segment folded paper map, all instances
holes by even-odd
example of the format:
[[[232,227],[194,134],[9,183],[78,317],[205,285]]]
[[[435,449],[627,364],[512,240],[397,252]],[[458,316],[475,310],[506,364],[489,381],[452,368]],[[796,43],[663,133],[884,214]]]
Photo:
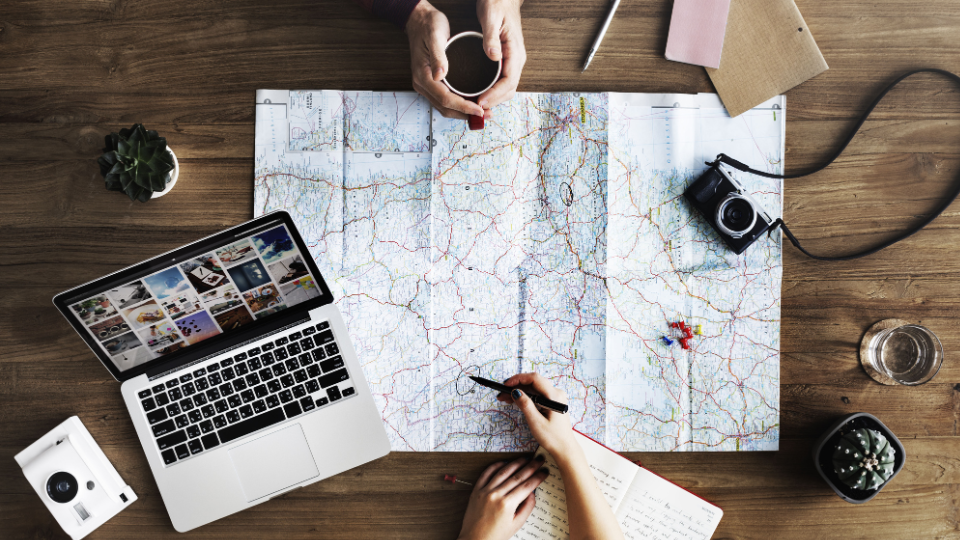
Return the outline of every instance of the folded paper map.
[[[519,372],[538,371],[567,393],[575,428],[620,451],[775,450],[779,439],[779,350],[781,247],[779,235],[765,236],[740,257],[727,250],[711,227],[683,200],[682,191],[720,151],[762,170],[782,171],[785,100],[779,96],[732,120],[715,94],[521,94],[495,109],[484,130],[471,132],[463,121],[444,119],[414,93],[266,90],[257,93],[256,118],[255,215],[283,208],[291,213],[337,300],[396,451],[520,451],[536,447],[517,409],[496,401],[494,392],[474,386],[469,374],[500,380]],[[781,214],[782,181],[743,175],[733,174],[772,217]],[[687,350],[665,341],[676,321],[701,326]]]

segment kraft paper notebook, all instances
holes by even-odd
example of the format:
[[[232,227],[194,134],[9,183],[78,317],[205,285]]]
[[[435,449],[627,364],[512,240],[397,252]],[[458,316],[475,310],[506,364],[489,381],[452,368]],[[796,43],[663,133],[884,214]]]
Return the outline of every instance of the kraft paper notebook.
[[[604,496],[610,504],[627,540],[651,539],[664,540],[709,540],[719,524],[723,513],[722,509],[642,467],[580,433],[576,433],[576,438],[581,447]],[[513,540],[563,540],[569,538],[565,493],[560,471],[553,457],[542,446],[536,453],[545,457],[544,465],[550,469],[550,476],[536,489],[536,507],[521,529],[514,535]]]
[[[827,65],[811,33],[793,0],[731,0],[722,55],[722,63],[718,69],[706,69],[731,117],[735,117],[763,102],[790,89],[828,69]]]

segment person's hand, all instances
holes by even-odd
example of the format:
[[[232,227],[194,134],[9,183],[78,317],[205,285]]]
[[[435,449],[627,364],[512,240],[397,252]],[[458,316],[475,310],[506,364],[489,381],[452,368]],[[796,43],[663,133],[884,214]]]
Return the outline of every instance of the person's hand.
[[[501,462],[494,463],[485,470],[477,481],[471,494],[460,534],[457,540],[507,540],[519,530],[534,509],[536,503],[534,491],[550,473],[544,468],[542,459],[533,459],[521,458],[505,465]]]
[[[484,40],[484,48],[489,58],[495,61],[503,60],[500,80],[491,88],[478,97],[478,102],[485,110],[511,99],[515,94],[526,59],[526,55],[521,26],[520,7],[524,0],[477,0],[477,15],[481,23]]]
[[[564,392],[554,387],[550,381],[536,373],[523,373],[511,377],[502,384],[512,387],[516,387],[511,394],[498,394],[497,399],[501,401],[515,403],[523,412],[532,433],[539,443],[554,456],[565,455],[569,448],[576,447],[576,443],[568,414],[564,414],[545,409],[538,409],[526,392],[531,390],[540,395],[557,402],[566,403],[568,398]]]
[[[467,100],[455,94],[442,82],[448,71],[448,64],[445,52],[446,44],[450,37],[449,23],[446,17],[426,0],[420,0],[408,19],[405,28],[409,38],[413,84],[414,89],[428,100],[444,117],[451,118],[467,119],[468,115],[484,116],[484,110],[476,103]]]

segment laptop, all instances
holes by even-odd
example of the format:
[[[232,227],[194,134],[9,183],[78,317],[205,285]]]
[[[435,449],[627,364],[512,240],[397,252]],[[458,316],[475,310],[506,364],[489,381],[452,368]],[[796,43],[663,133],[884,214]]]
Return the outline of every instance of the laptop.
[[[176,531],[184,532],[389,454],[390,443],[332,294],[287,212],[274,212],[57,295],[53,302],[121,386],[121,392]]]

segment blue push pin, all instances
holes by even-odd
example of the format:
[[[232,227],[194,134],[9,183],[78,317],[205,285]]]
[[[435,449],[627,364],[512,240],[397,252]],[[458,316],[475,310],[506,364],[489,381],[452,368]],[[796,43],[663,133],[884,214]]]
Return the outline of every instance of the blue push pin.
[[[668,346],[673,344],[675,342],[666,336],[663,336],[662,339]]]

